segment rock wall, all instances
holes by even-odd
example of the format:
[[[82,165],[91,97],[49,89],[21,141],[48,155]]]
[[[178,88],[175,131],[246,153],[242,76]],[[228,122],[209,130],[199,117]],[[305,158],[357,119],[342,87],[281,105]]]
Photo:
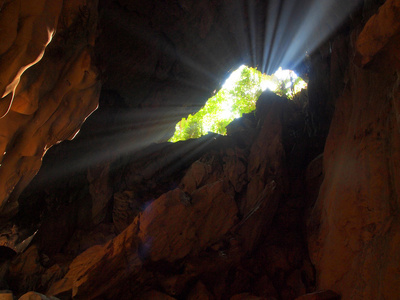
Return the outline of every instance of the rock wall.
[[[115,190],[111,219],[102,223],[121,232],[107,243],[76,251],[75,243],[60,248],[56,253],[81,253],[68,264],[68,272],[55,282],[47,283],[48,289],[46,293],[60,297],[119,299],[148,299],[147,291],[157,292],[171,299],[203,297],[209,294],[209,299],[229,299],[236,294],[251,293],[261,297],[275,297],[283,299],[292,299],[313,289],[315,280],[313,268],[308,258],[303,229],[297,225],[302,221],[302,212],[307,206],[307,198],[303,193],[305,184],[300,167],[295,173],[287,167],[287,157],[302,165],[290,150],[303,138],[307,138],[304,127],[298,128],[293,124],[300,124],[304,116],[301,103],[290,102],[268,93],[258,101],[256,115],[249,114],[230,126],[228,137],[213,135],[194,141],[154,145],[133,156],[123,159],[122,167],[118,164],[118,174],[113,176]],[[198,150],[185,164],[177,153],[179,148],[189,153],[191,148]],[[66,262],[51,255],[54,264],[61,270]],[[43,253],[50,253],[47,240],[39,239]],[[86,230],[86,235],[77,238],[82,245],[92,232]],[[310,143],[305,143],[300,150],[311,151]],[[300,136],[294,138],[292,130],[300,130]],[[297,186],[288,191],[288,186]]]
[[[198,140],[175,144],[161,143],[136,151],[154,141],[164,140],[179,118],[197,109],[219,84],[230,68],[245,62],[257,66],[265,43],[266,1],[253,1],[254,11],[242,1],[174,1],[167,5],[162,1],[76,1],[40,1],[36,3],[0,0],[0,92],[0,197],[1,233],[0,288],[13,290],[18,296],[30,290],[69,299],[153,299],[291,299],[321,289],[326,291],[299,299],[396,299],[399,294],[399,224],[398,219],[400,159],[399,48],[399,1],[365,1],[330,40],[310,56],[309,98],[304,94],[292,103],[265,93],[258,103],[256,113],[247,115],[228,126],[228,137],[208,136]],[[97,106],[102,84],[102,108],[89,119],[86,130],[76,141],[50,149],[44,167],[34,182],[26,188],[41,166],[44,153],[53,145],[75,136],[85,119]],[[65,170],[64,176],[55,173],[51,166],[56,164]],[[260,28],[255,36],[248,36],[249,29]]]
[[[166,143],[152,145],[140,152],[124,156],[100,171],[89,170],[72,178],[64,179],[52,186],[37,185],[37,178],[21,197],[21,210],[17,217],[32,226],[39,226],[39,231],[26,251],[5,262],[2,269],[8,270],[1,284],[19,295],[31,290],[62,298],[143,299],[157,295],[171,299],[206,297],[210,299],[229,299],[233,297],[270,297],[292,299],[315,289],[315,274],[309,259],[302,225],[304,212],[314,200],[308,195],[316,192],[311,182],[321,176],[321,164],[316,164],[307,190],[304,175],[307,163],[321,148],[315,149],[305,128],[303,107],[306,96],[293,102],[267,93],[258,101],[256,114],[249,114],[230,125],[228,137],[214,135],[174,144]],[[112,192],[103,209],[105,213],[98,224],[98,215],[93,215],[93,204],[103,197],[96,189],[104,190],[104,186],[97,186],[92,177],[95,173],[98,182],[108,182]],[[34,223],[29,215],[40,211],[46,215]],[[45,159],[44,168],[37,176],[46,178],[47,164]],[[28,225],[18,222],[19,229]]]
[[[2,42],[0,56],[1,81],[0,90],[1,97],[0,104],[0,126],[1,130],[0,141],[0,214],[2,219],[7,219],[14,215],[18,208],[18,197],[40,168],[43,155],[51,146],[64,140],[73,138],[86,118],[97,108],[100,86],[97,69],[92,62],[95,31],[97,24],[97,1],[79,1],[64,3],[60,1],[41,1],[34,4],[29,1],[3,1],[0,19],[2,23],[1,38]],[[58,35],[54,37],[57,28]],[[3,240],[2,244],[9,243]]]
[[[400,235],[398,219],[399,206],[400,168],[399,77],[400,63],[398,51],[400,22],[397,17],[400,5],[398,1],[386,1],[368,21],[360,33],[354,32],[348,39],[349,44],[354,46],[342,59],[347,61],[346,81],[343,91],[337,100],[335,113],[327,140],[324,153],[324,178],[316,205],[313,210],[309,224],[310,238],[310,253],[317,270],[318,287],[338,291],[344,299],[396,299],[400,292],[398,283],[400,279],[398,267],[400,263],[399,248]]]

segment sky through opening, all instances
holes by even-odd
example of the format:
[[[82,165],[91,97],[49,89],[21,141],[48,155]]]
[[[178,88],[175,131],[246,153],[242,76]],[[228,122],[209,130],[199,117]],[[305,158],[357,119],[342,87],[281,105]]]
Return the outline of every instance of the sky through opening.
[[[291,99],[303,89],[307,89],[307,83],[303,80],[292,70],[283,70],[280,67],[274,74],[270,75],[263,74],[256,69],[241,65],[237,70],[233,71],[229,77],[222,86],[219,92],[209,99],[205,105],[196,114],[190,115],[177,123],[173,137],[168,141],[175,142],[192,138],[197,138],[210,132],[226,135],[226,126],[236,118],[240,118],[243,113],[249,113],[255,109],[256,101],[263,91],[268,89],[280,96]]]

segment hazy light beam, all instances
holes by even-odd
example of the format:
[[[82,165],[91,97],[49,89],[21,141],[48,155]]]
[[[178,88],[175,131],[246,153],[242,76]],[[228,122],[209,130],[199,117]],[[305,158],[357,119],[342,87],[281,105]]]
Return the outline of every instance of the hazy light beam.
[[[306,52],[311,53],[317,49],[343,22],[356,7],[360,2],[360,0],[319,0],[301,1],[270,0],[267,7],[264,34],[264,45],[261,70],[268,74],[273,73],[279,65],[285,68],[293,69],[304,59]],[[253,32],[248,35],[253,36],[257,32]]]

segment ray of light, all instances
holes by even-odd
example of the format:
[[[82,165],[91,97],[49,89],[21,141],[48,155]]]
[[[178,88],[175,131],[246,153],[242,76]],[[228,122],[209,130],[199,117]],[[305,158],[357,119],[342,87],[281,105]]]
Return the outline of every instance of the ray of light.
[[[268,0],[266,6],[266,17],[260,17],[257,4],[261,2],[252,0],[244,1],[226,1],[223,7],[235,30],[234,34],[244,53],[248,53],[254,66],[260,63],[259,69],[264,73],[272,74],[281,66],[292,69],[302,60],[307,52],[311,53],[335,31],[349,14],[358,4],[360,0]],[[143,109],[136,113],[128,112],[118,114],[119,122],[109,126],[100,126],[96,136],[92,141],[92,148],[90,156],[82,157],[69,163],[68,169],[74,170],[97,164],[109,158],[112,151],[112,157],[136,151],[154,141],[153,137],[147,138],[150,130],[138,128],[144,126],[157,132],[157,126],[168,125],[177,121],[177,110],[166,108],[157,109],[151,108]],[[175,50],[167,39],[164,46],[159,44],[159,34],[147,28],[126,29],[126,23],[120,22],[120,32],[125,32],[128,36],[163,52],[167,57],[179,60],[183,67],[190,69],[211,81],[218,82],[219,78],[204,66],[193,53]],[[180,84],[192,89],[206,90],[210,87],[204,82],[197,82],[190,78],[178,78]],[[198,52],[204,52],[213,63],[220,64],[214,53],[203,45],[198,45]],[[178,153],[182,157],[195,151],[192,145],[181,149]],[[59,176],[60,169],[56,168],[50,177]],[[202,147],[208,143],[203,140],[195,147]],[[135,127],[130,126],[131,120],[135,120]],[[87,152],[86,146],[82,146],[82,152]],[[120,15],[116,15],[115,20],[121,19]],[[229,49],[229,42],[225,48]]]
[[[301,1],[269,0],[267,6],[264,33],[263,50],[261,72],[269,74],[274,73],[279,65],[291,70],[304,59],[306,53],[311,53],[327,39],[343,22],[361,1],[357,0],[315,0]],[[249,32],[248,36],[254,36],[258,32]],[[251,48],[255,47],[256,41],[251,39],[252,43]],[[256,21],[249,20],[250,24]],[[254,14],[249,14],[250,19]],[[250,30],[255,30],[250,26]],[[254,5],[252,9],[256,9]]]

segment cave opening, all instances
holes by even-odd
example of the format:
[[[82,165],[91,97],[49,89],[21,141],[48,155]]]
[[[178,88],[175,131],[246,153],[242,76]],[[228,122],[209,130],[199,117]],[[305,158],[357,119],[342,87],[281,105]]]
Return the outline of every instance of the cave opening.
[[[400,44],[397,0],[333,1],[184,1],[86,1],[85,9],[76,1],[66,4],[59,13],[47,11],[33,17],[24,14],[32,8],[12,0],[5,4],[0,15],[0,25],[13,19],[18,36],[9,33],[0,56],[1,79],[12,72],[21,78],[15,91],[15,101],[8,114],[0,120],[0,243],[0,290],[8,290],[22,300],[32,295],[65,299],[219,299],[223,300],[254,299],[396,299],[399,277],[392,267],[399,265],[399,227],[394,206],[398,179],[399,143],[398,127],[399,65],[396,45]],[[211,134],[177,143],[166,142],[179,119],[201,108],[214,89],[219,90],[230,66],[246,63],[270,74],[281,65],[303,74],[298,64],[309,52],[308,88],[292,99],[266,91],[261,93],[254,112],[239,112],[242,116],[228,124],[227,135]],[[33,53],[38,36],[50,37],[48,18],[59,21],[64,30],[53,25],[54,37],[41,58]],[[72,138],[99,101],[99,108],[85,123],[80,134],[71,142],[64,142],[48,151],[42,163],[43,154],[58,141]],[[34,65],[8,58],[17,52],[17,57],[37,59]],[[228,104],[218,114],[236,116]],[[0,82],[8,88],[16,82]],[[100,13],[103,19],[91,21]],[[54,5],[41,5],[46,10]],[[358,11],[351,12],[359,2]],[[18,6],[25,9],[16,14]]]
[[[307,83],[292,70],[283,70],[281,66],[271,75],[264,74],[256,68],[249,67],[245,65],[242,65],[231,73],[224,83],[219,91],[214,90],[213,96],[209,98],[203,107],[195,113],[182,118],[176,125],[174,135],[167,141],[172,142],[182,141],[194,138],[198,138],[209,133],[215,133],[223,135],[227,134],[227,126],[235,119],[239,118],[244,114],[252,113],[256,108],[257,100],[264,91],[269,90],[279,96],[287,99],[294,100],[303,89],[307,89]]]

